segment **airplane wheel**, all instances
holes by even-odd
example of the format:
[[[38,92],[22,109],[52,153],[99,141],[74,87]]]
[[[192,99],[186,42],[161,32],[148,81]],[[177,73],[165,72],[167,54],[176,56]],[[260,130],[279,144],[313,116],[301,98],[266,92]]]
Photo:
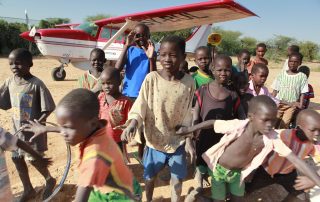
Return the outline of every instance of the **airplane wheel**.
[[[60,71],[60,67],[57,67],[53,69],[52,72],[52,76],[53,80],[57,81],[61,81],[65,79],[66,75],[65,69],[64,71],[63,69],[61,73]]]

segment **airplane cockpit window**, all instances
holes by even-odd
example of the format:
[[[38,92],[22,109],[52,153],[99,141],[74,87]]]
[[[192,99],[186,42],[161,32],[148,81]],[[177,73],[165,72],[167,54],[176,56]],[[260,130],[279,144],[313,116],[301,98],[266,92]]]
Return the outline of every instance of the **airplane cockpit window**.
[[[109,39],[114,35],[116,34],[118,30],[116,29],[111,28],[103,27],[102,32],[101,30],[100,36],[99,38],[108,40]],[[123,39],[124,34],[121,34],[121,35],[117,37],[116,41],[122,41]]]
[[[86,22],[82,24],[81,24],[74,28],[75,29],[82,30],[87,33],[93,37],[95,37],[97,33],[98,29],[98,26],[95,24],[91,22]]]

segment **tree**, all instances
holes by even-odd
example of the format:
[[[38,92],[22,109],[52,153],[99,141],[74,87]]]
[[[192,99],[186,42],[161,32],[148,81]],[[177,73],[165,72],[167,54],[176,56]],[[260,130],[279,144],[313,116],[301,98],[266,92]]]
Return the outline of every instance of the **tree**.
[[[103,19],[112,17],[111,15],[107,14],[98,14],[96,15],[88,16],[85,18],[85,22],[86,21],[90,22]]]
[[[276,36],[270,39],[266,42],[268,49],[268,50],[266,53],[266,58],[270,59],[268,60],[273,60],[277,62],[281,61],[283,57],[286,57],[287,55],[287,48],[292,44],[296,44],[297,42],[297,40],[291,37],[289,37],[281,35],[274,35]]]
[[[246,47],[242,47],[240,39],[240,37],[242,34],[242,33],[238,31],[234,31],[224,30],[219,27],[215,27],[213,30],[213,31],[222,35],[222,39],[221,43],[217,46],[218,52],[219,52],[230,55],[237,55],[239,51],[243,48],[247,48]]]
[[[241,45],[241,46],[243,49],[247,49],[252,55],[255,51],[256,45],[257,44],[257,40],[255,38],[251,37],[243,37],[240,39]]]
[[[319,47],[316,43],[309,41],[299,42],[300,50],[301,53],[307,61],[311,61],[315,59],[317,56],[319,52]]]
[[[20,48],[28,48],[28,41],[22,39],[19,35],[23,32],[28,30],[27,25],[23,23],[9,23],[3,20],[0,20],[0,31],[1,29],[0,36],[0,54],[9,54],[13,49]]]
[[[190,27],[189,29],[177,30],[178,31],[164,32],[155,32],[151,34],[151,37],[154,42],[158,42],[164,38],[165,37],[169,35],[177,35],[185,39],[187,39],[190,35],[192,33],[192,29]]]
[[[48,18],[40,20],[39,24],[39,28],[43,29],[46,28],[53,28],[56,26],[54,25],[61,24],[70,23],[70,19],[68,18]]]

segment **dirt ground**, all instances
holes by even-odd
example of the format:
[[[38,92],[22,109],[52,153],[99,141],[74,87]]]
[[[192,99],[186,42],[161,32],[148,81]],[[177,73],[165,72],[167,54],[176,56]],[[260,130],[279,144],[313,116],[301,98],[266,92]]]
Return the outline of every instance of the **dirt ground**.
[[[36,58],[34,61],[34,65],[31,70],[33,74],[43,80],[52,94],[55,101],[57,104],[64,95],[77,86],[77,79],[83,72],[69,65],[66,69],[67,75],[66,80],[61,82],[56,82],[51,79],[51,71],[53,67],[59,66],[59,62],[50,59],[40,58]],[[46,155],[52,158],[55,163],[49,168],[53,176],[60,180],[66,165],[66,146],[62,138],[56,134],[49,134],[48,143],[49,141],[49,149]],[[76,171],[77,161],[77,146],[72,149],[72,164],[67,179],[64,184],[63,188],[52,201],[72,201],[76,190],[75,185],[77,181],[77,175]],[[285,197],[286,193],[282,187],[276,185],[268,187],[253,194],[254,195],[245,201],[262,201],[271,202],[280,201]],[[10,154],[9,151],[6,155],[12,190],[17,200],[23,190],[22,185],[17,172],[10,158]],[[158,180],[155,187],[154,195],[155,201],[170,201],[170,193],[169,182]],[[320,110],[320,95],[320,87],[317,79],[320,78],[320,72],[312,72],[310,78],[310,82],[314,87],[316,98],[312,100],[311,107],[317,110]],[[30,177],[34,186],[39,193],[37,199],[31,201],[40,201],[40,197],[45,181],[37,171],[30,166]],[[0,78],[1,85],[7,77],[11,76],[10,69],[6,58],[0,58],[0,67],[1,71]],[[0,126],[10,130],[11,126],[11,110],[6,111],[0,110]],[[143,171],[142,167],[132,157],[130,166],[144,189],[144,184],[141,176]],[[185,196],[189,187],[194,186],[193,172],[190,168],[188,177],[184,182],[182,195]],[[269,77],[267,83],[267,87],[271,83],[280,69],[271,68]],[[55,115],[53,114],[49,117],[48,121],[55,123]],[[311,68],[318,68],[320,64],[311,64]],[[129,151],[134,151],[135,149],[130,148]],[[280,65],[273,64],[275,67]]]

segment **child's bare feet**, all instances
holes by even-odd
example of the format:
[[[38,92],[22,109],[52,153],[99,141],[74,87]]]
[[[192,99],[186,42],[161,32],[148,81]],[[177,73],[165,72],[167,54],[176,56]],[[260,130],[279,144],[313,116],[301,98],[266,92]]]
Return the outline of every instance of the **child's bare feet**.
[[[25,202],[33,198],[35,198],[37,193],[36,192],[33,188],[30,190],[24,190],[23,194],[22,195],[18,201],[19,202]]]
[[[55,179],[51,177],[47,180],[46,179],[46,184],[43,195],[43,200],[47,199],[52,193],[54,188],[56,184],[56,179]]]

